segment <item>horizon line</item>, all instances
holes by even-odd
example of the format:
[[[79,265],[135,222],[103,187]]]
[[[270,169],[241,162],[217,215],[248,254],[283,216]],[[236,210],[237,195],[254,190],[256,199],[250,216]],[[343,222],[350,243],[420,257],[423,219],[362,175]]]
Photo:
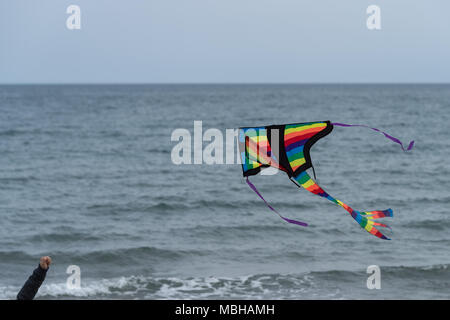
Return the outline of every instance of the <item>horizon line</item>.
[[[0,82],[0,86],[18,86],[22,85],[27,86],[37,85],[47,86],[70,85],[450,85],[450,82],[66,82],[54,83],[50,82],[10,83],[4,83]]]

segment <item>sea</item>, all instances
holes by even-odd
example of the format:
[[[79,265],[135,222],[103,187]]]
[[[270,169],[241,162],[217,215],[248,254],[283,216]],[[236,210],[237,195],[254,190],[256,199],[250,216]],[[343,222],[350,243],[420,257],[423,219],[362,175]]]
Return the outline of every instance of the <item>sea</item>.
[[[14,299],[42,256],[49,255],[54,260],[35,299],[450,299],[450,84],[151,84],[146,85],[1,85],[0,93],[0,299]],[[210,129],[223,133],[223,146],[234,142],[226,140],[226,129],[324,120],[375,127],[406,143],[415,140],[414,149],[406,152],[380,133],[361,127],[337,127],[312,147],[311,156],[318,182],[328,193],[360,211],[392,209],[395,217],[382,219],[393,229],[385,232],[392,240],[380,240],[362,229],[345,210],[329,201],[296,187],[284,173],[257,175],[250,178],[267,201],[283,216],[307,222],[309,227],[288,224],[271,211],[246,184],[239,163],[193,164],[194,154],[184,154],[189,163],[174,164],[174,148],[182,141],[172,138],[177,129],[189,134],[191,142],[205,137],[194,137],[194,121],[201,121],[203,134]],[[203,140],[204,150],[212,141]]]

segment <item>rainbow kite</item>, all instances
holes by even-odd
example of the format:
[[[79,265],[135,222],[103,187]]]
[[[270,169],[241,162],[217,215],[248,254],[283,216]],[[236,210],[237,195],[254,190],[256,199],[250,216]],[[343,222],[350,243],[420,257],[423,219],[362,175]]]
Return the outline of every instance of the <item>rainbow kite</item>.
[[[381,133],[387,138],[399,144],[405,152],[412,149],[414,141],[410,142],[409,146],[405,149],[401,141],[377,129],[362,125],[352,125],[327,121],[301,123],[260,127],[247,127],[239,128],[239,146],[241,155],[243,174],[247,183],[267,205],[273,211],[287,222],[303,226],[308,226],[303,222],[286,218],[282,216],[267,202],[256,188],[249,180],[249,176],[258,174],[262,168],[273,167],[285,172],[296,185],[327,199],[342,207],[368,232],[382,239],[390,240],[375,227],[390,227],[385,224],[374,221],[376,218],[393,217],[392,209],[372,211],[356,211],[341,201],[331,196],[320,187],[309,175],[306,171],[309,167],[313,169],[310,157],[310,149],[315,142],[329,134],[333,130],[333,126],[352,127],[366,127]]]

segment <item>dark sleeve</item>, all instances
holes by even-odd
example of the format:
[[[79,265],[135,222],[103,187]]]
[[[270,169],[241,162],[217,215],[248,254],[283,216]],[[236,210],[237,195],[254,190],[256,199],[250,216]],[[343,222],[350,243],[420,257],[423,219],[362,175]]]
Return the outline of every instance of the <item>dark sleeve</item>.
[[[46,275],[48,269],[46,270],[40,267],[40,264],[33,272],[31,276],[28,279],[20,291],[17,296],[17,300],[32,300],[35,296],[38,290],[45,279]]]

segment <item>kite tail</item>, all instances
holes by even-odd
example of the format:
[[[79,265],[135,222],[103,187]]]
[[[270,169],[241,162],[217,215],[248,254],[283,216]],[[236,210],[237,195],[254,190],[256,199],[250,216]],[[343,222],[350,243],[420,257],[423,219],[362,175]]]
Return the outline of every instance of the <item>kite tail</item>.
[[[403,151],[408,151],[412,149],[414,144],[414,140],[410,141],[410,142],[407,148],[405,148],[402,142],[398,139],[376,128],[373,128],[366,125],[360,125],[356,124],[356,125],[340,123],[333,123],[331,124],[335,126],[350,127],[363,127],[368,128],[381,133],[387,138],[400,145]]]
[[[265,203],[269,208],[271,210],[281,217],[284,220],[290,223],[302,226],[308,226],[308,224],[304,222],[299,221],[283,217],[267,202],[256,188],[250,181],[248,177],[246,177],[246,181],[249,186]]]
[[[333,197],[328,194],[308,175],[306,171],[303,171],[296,177],[292,181],[297,183],[307,190],[315,194],[325,198],[344,208],[360,225],[365,230],[381,239],[390,240],[390,239],[381,233],[376,227],[385,227],[391,229],[388,225],[384,224],[374,221],[376,219],[386,217],[393,217],[393,213],[392,209],[372,211],[362,212],[353,209],[341,201]]]

